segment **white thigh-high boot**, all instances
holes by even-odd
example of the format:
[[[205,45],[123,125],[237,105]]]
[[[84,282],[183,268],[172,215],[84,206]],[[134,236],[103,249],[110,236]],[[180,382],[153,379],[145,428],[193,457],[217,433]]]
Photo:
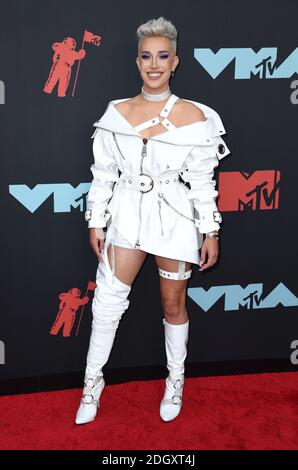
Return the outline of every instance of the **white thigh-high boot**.
[[[75,420],[76,424],[83,424],[94,420],[96,416],[100,403],[100,396],[105,385],[102,369],[107,362],[109,358],[121,317],[127,309],[129,305],[128,296],[132,287],[117,279],[115,275],[113,284],[112,279],[109,272],[104,264],[99,263],[96,279],[97,285],[92,303],[93,320],[86,366],[84,384],[83,395]]]
[[[165,344],[167,360],[167,368],[169,372],[166,382],[164,396],[160,404],[160,417],[165,421],[170,421],[176,418],[180,412],[182,404],[182,397],[184,382],[184,363],[187,353],[187,347],[189,328],[189,320],[183,324],[170,324],[163,318],[165,337]]]

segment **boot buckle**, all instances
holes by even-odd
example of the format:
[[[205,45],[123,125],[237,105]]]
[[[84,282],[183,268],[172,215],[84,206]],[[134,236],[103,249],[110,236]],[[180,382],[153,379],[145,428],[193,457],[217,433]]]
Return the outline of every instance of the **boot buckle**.
[[[98,400],[95,399],[93,394],[92,393],[96,385],[98,385],[102,378],[103,377],[95,377],[95,378],[86,376],[84,382],[84,386],[82,401],[85,404],[97,404]],[[86,398],[89,397],[91,398]]]
[[[95,400],[93,395],[90,393],[86,393],[84,394],[82,399],[83,403],[88,404],[97,404],[97,400]],[[91,397],[90,401],[88,401],[87,402],[86,397]]]
[[[173,395],[172,399],[172,403],[176,405],[178,405],[182,403],[182,399],[180,395]]]
[[[183,381],[182,383],[181,379],[177,379],[174,383],[173,385],[175,389],[181,390],[183,386]],[[178,387],[177,384],[179,381],[180,385]]]

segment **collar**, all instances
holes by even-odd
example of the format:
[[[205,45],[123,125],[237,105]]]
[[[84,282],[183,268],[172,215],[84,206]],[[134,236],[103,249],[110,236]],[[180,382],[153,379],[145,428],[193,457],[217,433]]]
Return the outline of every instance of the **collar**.
[[[226,132],[221,119],[218,113],[207,105],[191,100],[184,100],[194,104],[204,112],[207,121],[201,121],[178,127],[172,130],[167,130],[159,135],[151,137],[148,140],[158,141],[178,145],[210,145],[210,139],[213,137],[224,135]],[[113,105],[127,100],[131,98],[110,100],[105,112],[100,119],[93,124],[94,127],[100,128],[120,134],[134,136],[141,138],[142,137],[118,110]]]

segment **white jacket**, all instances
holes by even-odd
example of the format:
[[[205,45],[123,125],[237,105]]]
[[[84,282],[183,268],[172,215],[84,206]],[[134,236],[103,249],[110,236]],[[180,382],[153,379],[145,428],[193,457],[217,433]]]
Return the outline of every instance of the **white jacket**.
[[[215,188],[214,170],[219,164],[219,160],[231,153],[221,137],[226,133],[221,119],[217,112],[202,103],[187,100],[200,108],[205,113],[206,121],[200,121],[169,130],[145,140],[113,105],[129,98],[110,101],[104,114],[94,125],[96,129],[92,136],[93,142],[94,163],[91,167],[93,178],[87,197],[87,208],[85,215],[89,227],[108,227],[108,232],[113,231],[115,227],[133,245],[149,253],[199,264],[199,250],[203,242],[203,234],[219,228],[222,219],[216,204],[218,192]],[[181,181],[181,177],[190,188]]]

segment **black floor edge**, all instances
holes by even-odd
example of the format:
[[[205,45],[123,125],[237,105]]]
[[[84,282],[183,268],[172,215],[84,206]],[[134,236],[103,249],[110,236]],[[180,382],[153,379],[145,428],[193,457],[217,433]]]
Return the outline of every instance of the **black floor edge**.
[[[275,372],[298,372],[298,366],[294,366],[288,359],[262,359],[238,361],[188,363],[185,366],[185,377],[198,377],[247,374]],[[26,393],[39,392],[77,388],[82,386],[84,371],[68,373],[11,379],[4,379],[0,380],[0,395],[10,395]],[[104,369],[105,382],[109,385],[123,383],[131,381],[151,380],[165,378],[167,374],[167,370],[165,366],[143,366],[145,367],[113,369]]]

